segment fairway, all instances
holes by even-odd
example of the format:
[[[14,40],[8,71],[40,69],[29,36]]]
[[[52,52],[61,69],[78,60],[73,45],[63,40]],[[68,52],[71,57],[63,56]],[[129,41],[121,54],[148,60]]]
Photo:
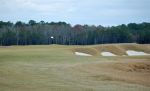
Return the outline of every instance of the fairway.
[[[140,51],[150,54],[150,44],[145,44],[141,45],[132,43],[134,44],[112,44],[94,45],[82,46],[68,45],[70,46],[64,45],[41,45],[19,46],[0,46],[0,91],[150,91],[150,55],[138,56],[128,56],[126,53],[127,50],[131,50]],[[117,56],[111,57],[105,57],[101,55],[101,52],[111,52]],[[93,56],[85,56],[75,55],[75,52],[79,52],[86,53]]]

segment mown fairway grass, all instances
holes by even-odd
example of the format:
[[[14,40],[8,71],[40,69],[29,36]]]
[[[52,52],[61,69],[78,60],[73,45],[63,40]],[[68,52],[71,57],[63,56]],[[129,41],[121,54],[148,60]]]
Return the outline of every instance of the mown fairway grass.
[[[113,57],[103,57],[100,55],[100,51],[107,50],[111,50],[109,51],[115,52],[114,48],[118,48],[115,50],[122,53],[120,54],[125,54],[123,51],[131,48],[141,50],[145,52],[149,53],[150,51],[149,45],[125,44],[117,44],[115,45],[110,45],[78,46],[74,46],[52,45],[47,45],[25,46],[7,46],[0,47],[0,91],[150,91],[150,56],[142,56],[132,57],[124,56],[126,57],[121,56]],[[93,55],[92,57],[86,57],[78,56],[74,55],[74,51],[86,52]],[[107,48],[104,47],[107,46]]]

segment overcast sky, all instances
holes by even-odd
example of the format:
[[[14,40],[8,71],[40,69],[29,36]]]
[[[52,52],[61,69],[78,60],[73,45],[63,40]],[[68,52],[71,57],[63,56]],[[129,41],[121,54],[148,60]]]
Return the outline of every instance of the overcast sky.
[[[132,22],[138,23],[143,22],[150,22],[150,0],[0,0],[0,20],[7,21],[11,21],[15,22],[20,20],[26,22],[31,19],[38,21],[42,20],[50,22],[53,21],[57,22],[58,21],[64,21],[71,24],[87,24],[94,25],[92,24],[99,25],[106,25],[104,26],[112,25],[116,25],[124,23],[125,24]]]

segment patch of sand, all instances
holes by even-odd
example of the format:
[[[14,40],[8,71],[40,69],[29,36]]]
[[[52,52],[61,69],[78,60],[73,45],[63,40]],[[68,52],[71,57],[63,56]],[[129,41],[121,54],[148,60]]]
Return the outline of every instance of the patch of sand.
[[[80,52],[75,52],[75,55],[82,56],[92,56],[92,55]]]
[[[104,56],[116,56],[116,55],[110,52],[101,52],[101,55]]]
[[[127,50],[126,52],[128,56],[139,56],[146,55],[150,55],[144,52],[137,51],[131,50]]]

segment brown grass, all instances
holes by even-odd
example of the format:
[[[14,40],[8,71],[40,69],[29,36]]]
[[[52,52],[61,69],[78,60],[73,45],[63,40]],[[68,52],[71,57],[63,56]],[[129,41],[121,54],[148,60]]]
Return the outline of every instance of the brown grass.
[[[150,86],[150,61],[135,61],[135,59],[133,60],[128,61],[126,62],[122,61],[118,62],[120,61],[114,62],[104,62],[98,63],[82,65],[78,66],[74,66],[74,70],[78,75],[79,76],[84,76],[83,80],[84,79],[99,81],[109,81],[113,82],[117,81],[120,82],[124,82],[128,83],[137,84],[141,85]],[[135,62],[130,62],[130,61],[134,61]]]
[[[110,52],[119,56],[126,55],[127,55],[126,52],[127,50],[131,50],[140,51],[147,53],[150,53],[150,44],[140,45],[142,44],[104,44],[102,45],[87,46],[86,47],[82,46],[79,46],[71,49],[72,52],[81,52],[90,54],[94,56],[100,56],[100,53],[105,51],[106,52]]]
[[[145,52],[149,52],[149,44],[144,45],[132,44],[107,44],[105,45],[79,46],[72,46],[50,45],[24,46],[0,47],[0,91],[58,91],[150,91],[150,57],[148,56],[124,57],[120,56],[112,57],[104,57],[100,56],[100,51],[109,51],[116,54],[120,55],[125,54],[125,51],[129,49],[138,50],[142,50]],[[87,53],[93,55],[93,57],[83,57],[74,55],[75,50],[76,51]]]

